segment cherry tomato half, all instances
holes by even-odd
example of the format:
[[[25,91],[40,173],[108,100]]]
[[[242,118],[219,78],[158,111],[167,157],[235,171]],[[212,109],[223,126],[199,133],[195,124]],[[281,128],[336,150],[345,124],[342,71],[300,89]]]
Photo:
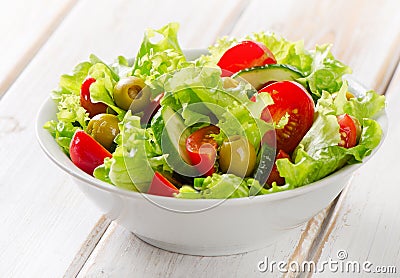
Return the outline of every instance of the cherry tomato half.
[[[357,129],[356,125],[353,120],[350,116],[346,114],[342,114],[342,115],[337,116],[337,118],[340,128],[339,133],[340,131],[341,140],[338,145],[345,148],[350,148],[355,146],[356,145],[357,137]]]
[[[99,143],[89,135],[81,130],[77,130],[74,135],[71,142],[69,151],[72,162],[79,168],[92,176],[95,168],[103,163],[106,157],[112,157],[111,153],[108,151]]]
[[[279,151],[275,159],[275,161],[270,174],[266,182],[268,185],[272,185],[273,182],[275,182],[280,186],[285,184],[285,180],[284,178],[280,176],[279,172],[275,163],[277,159],[287,158],[290,159],[289,155],[282,150],[279,150]]]
[[[266,86],[258,92],[268,92],[271,96],[274,102],[274,104],[267,106],[262,113],[261,118],[262,119],[267,122],[271,122],[271,116],[274,123],[277,123],[287,112],[289,115],[289,120],[284,128],[276,130],[277,149],[282,150],[290,154],[296,147],[312,125],[314,117],[314,103],[311,97],[304,87],[297,83],[292,81],[279,81]]]
[[[149,189],[147,193],[149,194],[161,196],[172,197],[174,196],[174,193],[179,193],[179,190],[167,179],[161,174],[159,172],[155,172],[155,174],[151,183]]]
[[[91,77],[87,77],[82,84],[81,88],[80,99],[80,103],[82,107],[86,109],[89,114],[90,119],[91,118],[98,114],[105,113],[106,113],[107,105],[103,103],[93,103],[90,98],[90,92],[89,88],[92,83],[93,83],[97,81],[93,78]]]
[[[264,44],[256,42],[250,41],[243,41],[238,44],[230,48],[223,54],[218,63],[218,65],[223,71],[223,76],[230,76],[226,73],[230,71],[230,75],[244,69],[267,64],[276,64],[276,60],[273,54]]]
[[[218,145],[216,141],[209,135],[215,134],[219,134],[220,130],[219,128],[213,125],[211,125],[202,128],[196,131],[189,136],[186,140],[186,149],[191,163],[196,167],[200,174],[207,176],[209,176],[213,174],[215,170],[214,167]]]

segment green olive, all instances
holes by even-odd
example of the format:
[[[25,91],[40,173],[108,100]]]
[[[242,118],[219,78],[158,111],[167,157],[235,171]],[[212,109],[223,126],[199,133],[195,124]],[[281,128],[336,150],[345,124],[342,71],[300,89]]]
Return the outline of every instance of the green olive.
[[[107,149],[110,150],[112,146],[114,139],[119,132],[118,122],[119,123],[118,119],[115,115],[109,114],[99,114],[90,119],[86,132],[90,135],[98,142]]]
[[[113,94],[114,100],[117,106],[125,110],[131,109],[132,113],[137,113],[143,111],[147,106],[150,102],[150,98],[151,94],[150,90],[146,87],[144,81],[138,77],[131,76],[123,78],[118,81],[114,88]]]
[[[245,177],[250,175],[253,171],[255,167],[256,161],[256,155],[254,146],[244,137],[236,135],[229,138],[222,145],[219,152],[219,164],[222,171],[228,173],[234,174],[240,177]]]

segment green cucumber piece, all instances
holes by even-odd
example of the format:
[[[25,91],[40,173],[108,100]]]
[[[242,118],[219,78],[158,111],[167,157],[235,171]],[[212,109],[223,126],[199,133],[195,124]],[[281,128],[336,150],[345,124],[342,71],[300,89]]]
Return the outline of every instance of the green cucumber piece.
[[[302,73],[295,68],[289,65],[281,64],[267,64],[267,65],[245,69],[238,72],[231,77],[239,81],[243,79],[250,83],[256,90],[260,90],[266,83],[273,81],[295,81],[298,79],[303,77]]]
[[[164,154],[168,154],[166,161],[171,168],[179,173],[183,173],[194,176],[197,174],[194,167],[190,166],[190,161],[186,149],[186,140],[190,133],[190,132],[179,113],[177,113],[171,108],[167,106],[163,106],[154,116],[151,123],[151,127],[157,142],[161,147]]]

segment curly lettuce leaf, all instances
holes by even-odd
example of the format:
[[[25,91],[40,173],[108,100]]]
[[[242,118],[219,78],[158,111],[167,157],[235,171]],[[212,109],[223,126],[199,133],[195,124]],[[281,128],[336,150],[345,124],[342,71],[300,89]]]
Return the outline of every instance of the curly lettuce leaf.
[[[164,88],[165,94],[161,101],[161,105],[170,107],[175,111],[179,111],[187,126],[202,122],[211,122],[210,115],[214,115],[218,118],[233,101],[245,102],[249,102],[246,90],[224,89],[222,80],[220,76],[221,72],[220,69],[204,67],[189,67],[165,76]]]
[[[352,116],[356,118],[361,122],[365,118],[372,118],[382,110],[385,106],[385,96],[377,94],[375,91],[371,90],[366,92],[360,96],[347,99],[346,94],[348,91],[348,85],[346,81],[344,81],[340,89],[334,97],[326,91],[323,91],[321,97],[318,101],[316,106],[316,110],[320,113],[325,114],[340,115],[345,113]]]
[[[222,174],[222,175],[214,173],[212,176],[205,178],[199,191],[197,191],[193,188],[189,186],[183,186],[180,191],[176,196],[177,198],[192,199],[217,199],[236,198],[249,197],[249,188],[254,180],[245,180],[239,177],[232,174]]]
[[[322,91],[326,91],[330,93],[336,92],[341,88],[343,81],[342,79],[344,74],[349,74],[353,71],[350,68],[335,58],[331,52],[332,45],[327,44],[320,46],[316,46],[315,50],[311,51],[312,58],[311,71],[309,75],[305,79],[308,84],[314,99],[321,97]]]
[[[109,67],[102,63],[97,63],[92,66],[89,71],[88,74],[96,80],[90,87],[90,95],[91,101],[95,103],[100,102],[107,104],[111,108],[116,112],[117,112],[121,120],[125,114],[125,110],[118,107],[115,103],[113,99],[113,90],[116,82],[112,75],[112,72]]]
[[[140,123],[140,118],[127,113],[124,119],[120,125],[120,134],[117,138],[118,145],[111,159],[95,169],[94,174],[95,177],[115,185],[115,186],[129,190],[143,192],[147,192],[149,186],[153,178],[155,170],[160,171],[172,171],[166,162],[165,158],[155,140],[151,129],[142,129]]]
[[[364,118],[372,118],[385,107],[385,96],[382,95],[378,95],[375,91],[371,90],[371,91],[366,92],[365,96],[361,98],[353,98],[343,104],[343,110],[344,112],[355,117],[361,122]]]
[[[227,137],[235,135],[239,135],[247,138],[251,144],[255,147],[256,152],[258,152],[261,141],[264,134],[269,130],[273,128],[271,125],[260,119],[254,117],[245,105],[233,102],[222,115],[217,125],[221,130],[220,136],[223,136],[223,138],[219,138],[216,136],[217,141],[223,141]]]
[[[180,68],[187,64],[186,59],[179,45],[177,35],[179,27],[179,23],[169,23],[158,30],[148,29],[145,34],[143,41],[137,54],[133,68],[133,75],[143,78],[148,85],[158,77],[164,74]],[[157,36],[161,36],[161,39],[157,42],[153,43],[151,40]]]
[[[69,146],[72,138],[75,132],[78,128],[82,129],[86,128],[86,122],[89,118],[84,108],[80,104],[80,91],[82,82],[86,77],[89,70],[93,65],[89,62],[84,62],[77,65],[71,74],[65,74],[61,76],[59,83],[59,87],[53,91],[51,95],[57,106],[58,111],[56,115],[57,120],[51,120],[44,125],[44,128],[48,130],[65,153],[69,154]]]
[[[327,146],[319,145],[319,148],[313,147],[307,149],[301,142],[294,156],[294,164],[287,159],[283,159],[277,160],[276,165],[281,176],[285,178],[286,184],[294,187],[298,187],[319,180],[347,164],[360,163],[367,156],[371,153],[374,148],[378,146],[382,136],[382,130],[379,124],[375,120],[365,118],[362,123],[362,133],[359,143],[355,147],[347,149],[336,145]],[[314,133],[317,139],[321,134]],[[314,136],[310,133],[309,137]]]
[[[123,56],[118,56],[114,62],[114,63],[111,64],[110,67],[114,73],[115,72],[119,77],[119,78],[123,78],[131,75],[131,74],[133,70],[133,62],[125,57]]]

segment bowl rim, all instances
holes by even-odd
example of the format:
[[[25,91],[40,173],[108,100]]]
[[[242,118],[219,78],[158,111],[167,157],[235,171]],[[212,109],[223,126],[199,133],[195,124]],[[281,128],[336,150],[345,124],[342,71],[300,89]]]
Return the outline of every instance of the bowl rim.
[[[41,148],[48,157],[59,167],[70,175],[98,189],[130,198],[150,198],[155,201],[172,202],[179,202],[179,204],[192,203],[211,204],[222,199],[183,199],[152,195],[144,193],[132,191],[117,187],[113,185],[97,179],[78,168],[72,162],[62,150],[48,131],[43,128],[44,123],[52,119],[47,113],[49,109],[55,108],[55,104],[49,95],[42,104],[36,116],[35,123],[35,131],[37,139]],[[327,186],[334,180],[349,175],[367,162],[370,158],[374,156],[385,140],[388,128],[388,121],[385,108],[376,118],[380,124],[383,132],[381,140],[378,146],[374,149],[370,155],[364,158],[363,162],[350,165],[346,165],[340,169],[321,179],[312,183],[299,187],[269,194],[247,197],[226,199],[220,203],[235,204],[241,204],[250,202],[267,201],[273,201],[292,198]],[[351,76],[345,76],[350,88],[354,91],[367,91],[367,88]],[[185,51],[185,55],[196,55],[206,53],[205,49],[190,49]],[[64,163],[58,160],[55,152],[64,155],[68,158],[69,163]],[[49,144],[53,146],[50,150]],[[58,147],[54,147],[54,143]]]

